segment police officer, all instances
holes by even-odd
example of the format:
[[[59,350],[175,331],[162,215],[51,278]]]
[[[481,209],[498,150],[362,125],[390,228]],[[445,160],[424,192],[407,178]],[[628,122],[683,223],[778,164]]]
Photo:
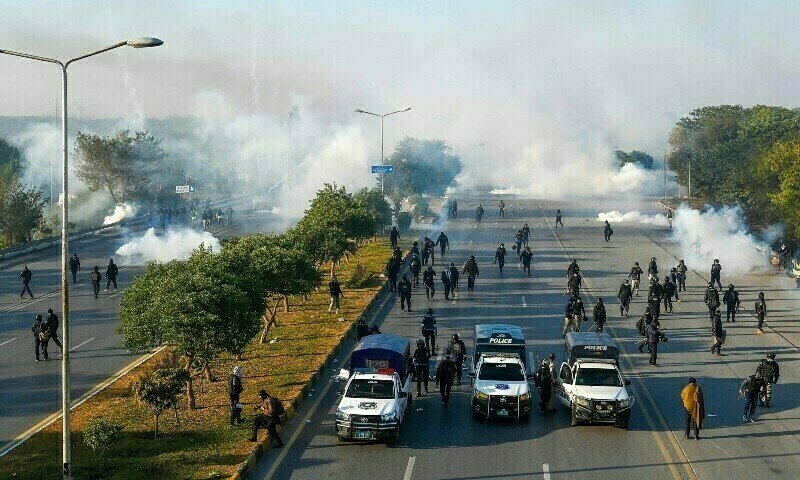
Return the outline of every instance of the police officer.
[[[398,230],[396,226],[393,226],[391,231],[390,233],[390,237],[391,249],[393,250],[398,247],[398,242],[400,238],[400,235]]]
[[[579,270],[574,272],[573,272],[572,276],[568,279],[567,290],[568,294],[574,297],[579,295],[580,291],[581,282],[582,278]]]
[[[575,333],[580,331],[581,322],[585,319],[586,315],[585,307],[580,296],[575,296],[573,302],[573,306],[572,308],[573,312],[572,329]]]
[[[665,312],[673,313],[672,297],[677,295],[677,289],[676,284],[672,282],[670,276],[664,276],[663,293],[663,300]]]
[[[99,266],[95,266],[90,274],[90,281],[93,288],[94,298],[97,299],[99,294],[100,288],[100,283],[102,279],[102,275],[99,271]]]
[[[573,274],[580,271],[580,268],[576,259],[573,259],[571,263],[569,265],[567,271],[567,279],[571,278]]]
[[[426,236],[423,240],[421,246],[421,253],[422,259],[421,257],[422,263],[423,265],[427,265],[429,260],[430,252],[430,250],[428,244],[430,241],[428,237]]]
[[[604,226],[604,240],[605,242],[609,242],[611,237],[613,234],[613,230],[608,220],[606,220]]]
[[[636,326],[638,333],[645,338],[637,343],[637,348],[641,354],[643,352],[643,346],[648,345],[647,338],[647,327],[655,321],[651,311],[650,307],[646,307],[644,313],[641,318],[637,321]]]
[[[523,227],[522,229],[523,239],[523,243],[526,247],[528,245],[530,236],[530,228],[527,222],[525,222]]]
[[[451,280],[451,270],[448,268],[444,268],[441,273],[440,276],[444,289],[444,295],[446,300],[450,300],[450,295],[452,283]]]
[[[533,254],[530,246],[526,246],[520,257],[522,262],[523,269],[523,273],[527,273],[529,277],[531,274],[531,265]]]
[[[565,336],[572,323],[573,313],[573,299],[571,296],[564,307],[564,323],[562,333],[562,337],[566,337]]]
[[[664,294],[664,288],[659,282],[658,276],[654,276],[651,282],[648,292],[648,303],[651,309],[654,319],[658,320],[660,317],[660,303]]]
[[[652,257],[649,263],[648,268],[648,281],[652,281],[652,279],[658,275],[658,269],[656,259],[655,257]]]
[[[232,227],[232,221],[233,211],[232,206],[229,205],[226,210],[227,223],[228,227]],[[184,207],[182,211],[184,211],[186,207]]]
[[[440,248],[440,254],[443,258],[447,249],[449,249],[449,240],[445,233],[441,232],[436,241],[435,245],[438,245]]]
[[[37,362],[40,361],[41,341],[41,334],[44,330],[44,327],[42,323],[42,315],[40,314],[35,315],[35,320],[31,328],[32,333],[34,338],[35,350],[35,357]],[[47,357],[44,358],[47,360]]]
[[[498,264],[500,272],[502,273],[504,266],[505,262],[505,258],[507,254],[507,250],[505,248],[503,243],[500,244],[496,251],[495,256],[494,263]]]
[[[435,276],[435,272],[429,264],[427,268],[423,274],[423,285],[426,289],[426,298],[430,300],[434,300],[435,288],[435,282],[434,280]]]
[[[555,223],[555,228],[559,228],[558,227],[560,224],[563,229],[564,225],[562,221],[562,214],[560,209],[557,209]]]
[[[648,347],[650,351],[650,355],[649,364],[653,366],[657,366],[658,345],[661,340],[661,333],[658,320],[655,320],[649,324],[646,329]]]
[[[417,343],[417,347],[413,354],[413,360],[415,368],[415,375],[417,383],[417,392],[418,396],[422,396],[422,386],[424,382],[425,393],[428,393],[429,365],[429,361],[431,356],[430,351],[426,346],[424,340],[418,338]]]
[[[460,339],[458,334],[454,333],[448,345],[445,354],[452,357],[456,367],[457,385],[461,385],[461,381],[463,366],[463,362],[466,355],[466,348],[464,342]]]
[[[681,259],[676,269],[677,273],[676,277],[677,279],[678,291],[681,292],[686,291],[686,278],[688,270],[687,266],[685,265],[684,260]]]
[[[505,204],[503,200],[500,200],[499,203],[499,212],[498,216],[502,218],[504,218],[505,214]]]
[[[519,258],[520,255],[523,242],[523,237],[522,229],[519,229],[516,234],[514,240],[514,244],[513,249],[517,254]]]
[[[680,302],[680,301],[677,288],[678,275],[676,267],[672,267],[670,271],[669,277],[671,282],[675,287],[675,291],[673,295],[676,301]]]
[[[106,272],[107,285],[104,291],[108,291],[109,287],[113,283],[115,292],[118,290],[117,284],[118,266],[114,264],[113,259],[109,259],[109,264],[107,265]]]
[[[428,308],[426,314],[422,319],[421,330],[423,336],[425,340],[425,345],[431,353],[436,351],[436,320],[432,308]]]
[[[618,299],[620,303],[620,316],[629,316],[629,308],[632,295],[632,290],[628,279],[624,279],[624,280],[619,289],[618,294]]]
[[[736,314],[738,310],[740,304],[739,293],[735,289],[734,285],[730,284],[728,289],[723,296],[723,302],[726,306],[726,322],[735,322]]]
[[[48,313],[43,325],[48,334],[49,338],[57,345],[63,355],[63,346],[58,338],[58,334],[59,320],[58,316],[54,313],[52,308],[48,308]]]
[[[439,389],[443,404],[446,408],[448,405],[452,386],[456,377],[458,368],[451,355],[446,355],[444,359],[439,364],[437,368],[436,374],[438,389]]]
[[[329,314],[334,310],[337,315],[339,314],[340,306],[340,300],[343,296],[341,286],[336,275],[333,275],[328,285],[329,289],[330,301],[328,311]]]
[[[478,207],[476,209],[476,220],[479,224],[480,223],[484,214],[484,210],[482,206],[483,205],[479,203]]]
[[[394,256],[392,256],[387,263],[386,268],[387,276],[389,280],[390,288],[390,292],[395,292],[397,285],[397,277],[399,273],[401,266],[400,261]]]
[[[27,265],[25,265],[22,271],[18,276],[22,279],[23,287],[22,291],[19,298],[23,298],[23,295],[27,292],[32,300],[34,297],[29,287],[30,282],[32,277],[32,272],[29,270]]]
[[[716,310],[720,305],[719,292],[714,288],[713,283],[709,283],[704,295],[704,302],[708,308],[709,312],[709,318],[713,320],[713,315]]]
[[[644,273],[640,266],[638,262],[635,262],[628,277],[632,283],[632,291],[635,291],[637,297],[639,297],[639,288],[641,279],[641,275]]]
[[[411,283],[408,279],[406,274],[403,274],[402,278],[398,285],[398,292],[400,297],[401,303],[401,310],[405,311],[407,305],[409,314],[411,311],[411,301],[412,287]]]
[[[760,406],[769,408],[771,401],[773,389],[772,385],[777,383],[780,375],[779,364],[775,361],[776,353],[774,352],[767,353],[767,358],[761,361],[756,371],[756,375],[762,378],[764,382],[764,390],[760,398]]]
[[[722,357],[721,350],[721,346],[723,345],[725,337],[725,331],[724,331],[721,319],[721,315],[719,311],[716,311],[713,317],[712,324],[712,331],[713,343],[711,347],[711,353]]]
[[[469,259],[464,265],[462,273],[467,274],[468,278],[468,290],[473,292],[474,288],[475,280],[479,275],[479,270],[478,265],[475,259],[474,255],[470,255]]]
[[[593,322],[594,324],[591,330],[594,330],[598,332],[603,332],[604,325],[607,319],[606,309],[602,298],[598,298],[596,303],[593,309]]]
[[[419,284],[421,268],[421,263],[417,254],[416,253],[412,255],[410,265],[410,269],[412,277],[411,282],[413,287],[417,287]]]
[[[763,325],[765,318],[767,314],[767,310],[764,296],[764,292],[759,292],[758,299],[755,303],[755,311],[758,319],[757,332],[759,334],[763,334]]]
[[[721,270],[722,268],[719,259],[714,259],[711,268],[710,276],[712,286],[716,282],[720,290],[722,288],[721,281]]]
[[[79,257],[75,252],[72,257],[70,257],[68,265],[72,275],[73,280],[73,284],[77,283],[77,274],[81,269]]]
[[[451,292],[454,296],[456,291],[458,292],[460,274],[458,269],[452,261],[449,268],[451,275]]]

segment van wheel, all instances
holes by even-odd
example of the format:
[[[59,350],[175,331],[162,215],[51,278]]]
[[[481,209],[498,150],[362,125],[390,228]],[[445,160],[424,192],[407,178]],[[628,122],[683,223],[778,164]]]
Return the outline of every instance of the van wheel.
[[[347,441],[348,440],[344,437],[337,435],[337,440],[338,442],[343,443]]]
[[[629,428],[629,420],[625,420],[627,421],[618,422],[614,425],[618,428],[626,430]]]
[[[574,403],[571,407],[571,425],[574,426],[578,426],[580,422],[579,421],[576,414],[576,409],[574,405]]]

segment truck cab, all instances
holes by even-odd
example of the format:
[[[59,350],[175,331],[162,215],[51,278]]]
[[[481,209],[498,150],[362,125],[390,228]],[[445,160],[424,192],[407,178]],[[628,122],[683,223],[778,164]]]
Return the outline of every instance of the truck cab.
[[[491,354],[510,355],[515,355],[525,364],[527,358],[526,351],[526,341],[521,327],[515,325],[501,324],[480,324],[475,326],[474,336],[475,344],[471,366],[472,378],[477,369],[477,366],[482,356]],[[526,373],[528,367],[526,364]]]
[[[608,334],[602,333],[567,333],[566,344],[566,360],[559,369],[556,396],[560,403],[570,409],[572,425],[577,425],[582,422],[615,424],[619,428],[628,429],[634,399],[626,388],[631,382],[623,378],[618,367],[618,349]]]
[[[346,381],[346,387],[341,391],[342,399],[337,407],[335,427],[337,438],[341,441],[386,441],[392,444],[399,439],[400,427],[412,405],[412,376],[410,370],[410,342],[405,338],[388,334],[365,336],[351,353],[349,369],[342,369],[337,377],[341,381]]]
[[[518,419],[524,421],[529,421],[532,409],[532,399],[524,362],[515,354],[482,354],[477,363],[471,404],[474,419],[505,418]]]

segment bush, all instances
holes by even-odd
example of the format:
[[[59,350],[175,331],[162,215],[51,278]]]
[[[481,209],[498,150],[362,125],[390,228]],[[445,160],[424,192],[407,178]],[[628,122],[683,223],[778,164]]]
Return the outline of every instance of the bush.
[[[103,451],[120,436],[123,426],[112,422],[102,417],[93,419],[89,422],[83,433],[83,443],[94,451]]]
[[[410,212],[400,212],[397,218],[397,223],[399,231],[408,231],[411,225],[412,221],[412,217]]]
[[[355,268],[351,276],[345,283],[347,287],[356,289],[361,288],[365,288],[368,286],[371,279],[371,275],[369,271],[364,264],[358,263]]]

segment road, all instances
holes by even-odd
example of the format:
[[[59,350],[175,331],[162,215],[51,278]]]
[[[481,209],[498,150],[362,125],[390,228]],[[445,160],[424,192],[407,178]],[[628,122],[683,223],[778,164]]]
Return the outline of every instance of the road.
[[[624,348],[622,363],[625,377],[631,379],[636,402],[628,432],[611,426],[571,426],[567,408],[545,417],[535,413],[529,424],[476,422],[470,417],[470,383],[455,388],[449,408],[444,409],[433,387],[430,395],[414,399],[414,411],[404,424],[398,445],[338,443],[333,433],[336,391],[343,386],[330,382],[317,387],[315,396],[307,399],[283,435],[287,447],[266,452],[250,479],[295,479],[343,478],[354,479],[589,479],[602,478],[625,479],[764,479],[795,478],[800,468],[800,377],[797,370],[800,336],[792,314],[800,297],[791,279],[769,272],[738,277],[723,276],[723,283],[736,283],[745,307],[751,308],[758,290],[765,290],[773,312],[765,335],[755,335],[755,320],[745,311],[736,324],[727,325],[728,339],[722,358],[710,355],[707,312],[702,300],[707,266],[696,266],[687,283],[689,290],[675,306],[675,313],[662,315],[662,324],[670,327],[668,343],[661,346],[658,367],[648,366],[648,355],[636,352],[635,319],[643,313],[645,298],[636,298],[629,318],[620,318],[615,293],[635,260],[644,265],[655,255],[662,270],[677,263],[669,228],[615,224],[613,242],[603,243],[602,223],[595,220],[598,211],[629,210],[629,201],[602,199],[566,202],[504,198],[513,215],[499,220],[494,209],[487,208],[487,218],[477,226],[472,218],[460,218],[443,226],[453,245],[446,259],[460,265],[473,253],[482,269],[475,292],[467,293],[464,284],[455,301],[427,301],[420,289],[413,296],[414,313],[401,312],[396,298],[387,296],[375,319],[383,331],[417,339],[423,309],[433,307],[438,318],[440,346],[458,332],[472,351],[472,327],[478,323],[508,323],[522,326],[530,348],[540,357],[554,351],[560,363],[563,358],[562,324],[567,261],[576,257],[590,285],[582,292],[588,311],[598,295],[604,298],[608,307],[610,332]],[[770,349],[777,352],[782,374],[771,410],[758,410],[755,424],[742,424],[738,386]],[[528,278],[512,260],[501,275],[491,261],[498,241],[511,245],[514,234],[525,220],[531,225],[534,253],[534,274]],[[679,395],[689,376],[695,376],[704,389],[708,416],[701,440],[683,439],[683,410]],[[460,196],[462,216],[477,204],[496,205],[497,198]],[[556,208],[563,210],[566,228],[555,233],[551,226]],[[657,210],[655,201],[635,205],[642,212]]]
[[[50,361],[35,362],[34,342],[29,333],[36,313],[46,316],[48,307],[60,315],[60,245],[9,259],[0,263],[0,386],[0,450],[60,408],[61,383],[60,376],[60,357],[57,346],[51,341],[49,345]],[[105,291],[104,277],[99,299],[94,299],[88,277],[92,267],[97,264],[104,276],[108,259],[114,257],[118,264],[122,261],[113,254],[129,238],[143,233],[146,225],[131,227],[119,227],[70,242],[70,253],[78,253],[83,270],[79,273],[78,283],[70,288],[71,310],[71,361],[72,398],[76,399],[140,357],[120,348],[121,337],[115,333],[118,322],[119,302],[125,289],[136,275],[143,271],[142,262],[121,266],[118,279],[119,292]],[[215,235],[240,234],[268,228],[264,215],[241,212],[234,217],[239,226],[233,229],[211,228]],[[20,299],[21,284],[19,274],[25,264],[34,274],[31,285],[35,299]]]

